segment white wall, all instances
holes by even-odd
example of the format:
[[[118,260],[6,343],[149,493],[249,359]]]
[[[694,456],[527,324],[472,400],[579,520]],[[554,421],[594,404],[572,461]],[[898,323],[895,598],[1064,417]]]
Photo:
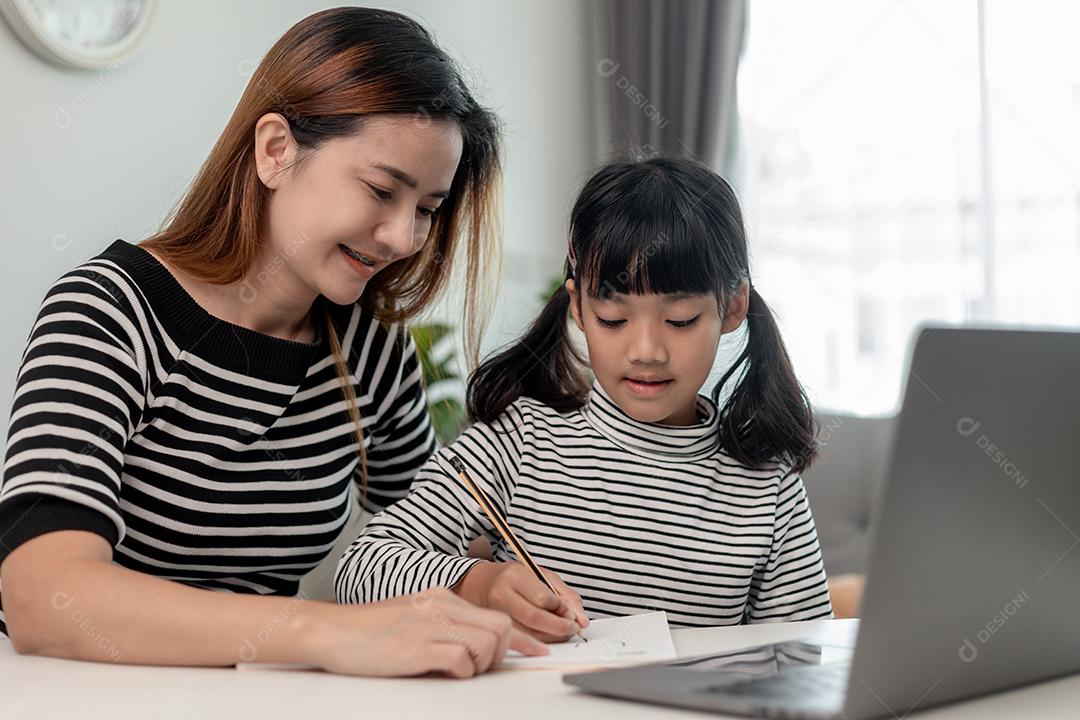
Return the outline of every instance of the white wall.
[[[161,0],[149,45],[126,67],[100,73],[65,70],[44,63],[24,47],[7,25],[0,20],[0,224],[5,250],[0,276],[0,338],[0,433],[5,436],[20,355],[43,295],[57,277],[100,251],[118,237],[134,243],[156,230],[197,171],[246,85],[245,61],[257,62],[281,34],[305,15],[338,4],[305,0]],[[569,204],[590,166],[592,119],[587,117],[592,61],[582,40],[586,38],[584,4],[574,0],[457,1],[417,0],[385,6],[419,18],[462,64],[475,95],[498,112],[506,124],[505,183],[505,269],[500,300],[486,347],[507,342],[535,314],[539,292],[560,269]]]

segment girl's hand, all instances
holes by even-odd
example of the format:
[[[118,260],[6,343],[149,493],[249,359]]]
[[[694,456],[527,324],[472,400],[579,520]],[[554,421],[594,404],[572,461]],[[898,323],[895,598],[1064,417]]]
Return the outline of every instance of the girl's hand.
[[[311,604],[312,615],[310,662],[330,672],[353,675],[382,676],[407,676],[438,672],[457,678],[467,678],[487,671],[498,664],[510,647],[530,656],[549,652],[543,644],[513,627],[510,618],[503,613],[476,607],[443,588],[366,605]]]
[[[486,562],[475,565],[455,589],[459,595],[482,607],[503,611],[513,619],[515,627],[544,642],[563,642],[589,625],[580,596],[568,586],[553,572],[541,569],[547,579],[560,594],[556,597],[526,566],[516,562]]]

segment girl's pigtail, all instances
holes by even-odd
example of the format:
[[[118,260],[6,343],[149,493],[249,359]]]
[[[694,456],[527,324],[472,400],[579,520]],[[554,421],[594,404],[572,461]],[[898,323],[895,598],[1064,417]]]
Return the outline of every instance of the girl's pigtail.
[[[814,418],[810,403],[795,375],[779,329],[771,311],[763,299],[751,285],[747,315],[748,337],[745,349],[714,389],[713,398],[717,399],[724,384],[735,371],[748,362],[741,380],[724,406],[721,427],[722,448],[735,460],[750,467],[759,467],[778,458],[790,463],[790,472],[800,473],[810,466],[817,453]]]
[[[491,423],[521,396],[530,397],[560,412],[566,412],[581,407],[588,390],[580,368],[584,362],[570,340],[567,329],[571,297],[564,284],[554,294],[521,339],[480,365],[469,379],[467,391],[467,410],[472,421]]]

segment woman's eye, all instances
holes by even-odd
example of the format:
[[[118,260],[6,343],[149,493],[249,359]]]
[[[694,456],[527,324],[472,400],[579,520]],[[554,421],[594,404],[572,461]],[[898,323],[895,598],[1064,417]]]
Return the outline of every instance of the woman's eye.
[[[393,197],[391,192],[369,184],[369,186],[374,194],[381,200],[386,201],[390,200]]]
[[[596,322],[602,327],[610,329],[613,329],[618,327],[625,323],[625,320],[607,320],[600,317],[596,315]]]
[[[699,319],[700,315],[687,320],[668,320],[667,322],[672,326],[678,328],[684,328],[689,327],[695,323]]]
[[[421,207],[417,209],[419,214],[425,217],[433,217],[439,208],[427,208]]]

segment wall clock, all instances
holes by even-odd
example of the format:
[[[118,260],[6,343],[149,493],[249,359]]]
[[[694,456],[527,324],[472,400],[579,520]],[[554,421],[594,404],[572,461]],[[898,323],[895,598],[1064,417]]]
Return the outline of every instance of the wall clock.
[[[141,47],[154,12],[156,0],[0,0],[0,11],[22,41],[35,53],[54,64],[85,69],[103,69],[116,67],[135,54]]]

